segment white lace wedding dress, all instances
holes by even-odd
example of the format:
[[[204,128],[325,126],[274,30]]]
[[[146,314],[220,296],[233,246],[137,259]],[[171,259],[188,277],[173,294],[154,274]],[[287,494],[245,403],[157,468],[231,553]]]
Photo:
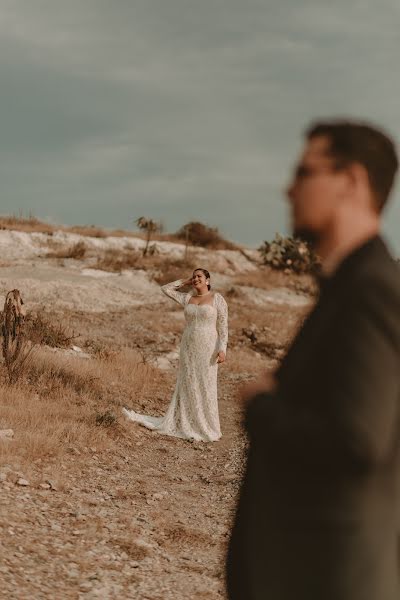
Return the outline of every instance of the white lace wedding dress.
[[[216,441],[221,437],[217,393],[217,374],[218,370],[217,355],[220,350],[226,352],[228,333],[228,314],[227,305],[221,294],[215,293],[210,304],[197,305],[189,302],[194,292],[182,293],[176,290],[182,283],[182,279],[161,287],[163,292],[183,306],[186,323],[181,342],[179,368],[175,390],[169,407],[163,417],[154,417],[140,414],[130,410],[122,409],[128,418],[160,433],[177,437],[202,441]]]

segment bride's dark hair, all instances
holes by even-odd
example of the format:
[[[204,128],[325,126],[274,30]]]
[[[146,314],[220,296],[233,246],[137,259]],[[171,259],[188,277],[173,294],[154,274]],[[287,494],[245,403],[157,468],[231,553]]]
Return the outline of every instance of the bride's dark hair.
[[[200,271],[205,275],[206,279],[209,279],[210,281],[211,277],[209,271],[205,269],[201,268],[195,268],[193,272],[193,276],[196,271]],[[210,284],[207,284],[208,290],[212,289]]]

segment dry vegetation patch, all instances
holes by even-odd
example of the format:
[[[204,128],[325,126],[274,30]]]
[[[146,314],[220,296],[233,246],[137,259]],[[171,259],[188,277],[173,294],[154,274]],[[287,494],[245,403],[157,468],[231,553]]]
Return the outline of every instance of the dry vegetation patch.
[[[0,444],[0,455],[3,460],[18,456],[29,462],[41,458],[58,456],[66,453],[69,447],[80,448],[93,445],[99,448],[112,444],[112,438],[109,433],[110,425],[119,429],[119,434],[123,436],[126,425],[121,415],[121,407],[136,398],[156,395],[156,390],[166,384],[163,375],[150,365],[143,362],[141,354],[130,350],[119,352],[106,359],[94,359],[86,360],[46,349],[38,349],[28,366],[23,378],[14,386],[4,384],[0,386],[0,428],[14,429],[15,435],[14,440],[6,444]]]
[[[140,265],[143,260],[141,252],[132,249],[132,250],[127,249],[122,251],[115,249],[107,249],[104,253],[97,257],[96,263],[92,266],[94,268],[109,272],[120,272],[124,270],[141,268]]]
[[[8,216],[0,216],[0,229],[13,230],[23,231],[28,233],[32,232],[47,233],[51,234],[55,231],[55,227],[53,225],[43,222],[39,220],[35,217],[31,215],[24,217],[21,215],[12,215]]]
[[[168,283],[182,278],[185,274],[189,274],[196,268],[197,264],[192,257],[189,256],[188,258],[163,260],[163,262],[158,264],[158,269],[155,270],[153,277],[156,282],[160,285],[164,285]]]
[[[99,238],[105,238],[109,236],[117,236],[117,231],[108,232],[102,228],[92,225],[89,226],[77,226],[63,227],[62,230],[67,232],[72,233],[78,234],[83,236]],[[123,232],[125,237],[126,234],[127,236],[127,232]]]
[[[122,251],[114,249],[110,249],[98,256],[93,268],[111,272],[119,272],[130,269],[141,270],[146,270],[154,280],[161,285],[173,281],[182,277],[184,273],[191,272],[196,266],[194,259],[189,257],[187,258],[178,259],[163,255],[151,255],[143,256],[142,252],[135,250],[126,250]]]
[[[25,319],[25,338],[36,344],[49,346],[55,348],[66,348],[70,347],[71,343],[77,341],[80,335],[69,329],[64,320],[57,319],[40,311],[38,312],[29,312]]]
[[[41,221],[32,215],[25,217],[22,215],[7,215],[5,216],[0,216],[0,229],[9,230],[22,231],[28,233],[46,233],[51,235],[57,231],[62,231],[68,233],[75,233],[84,236],[100,238],[110,237],[138,237],[138,235],[128,231],[119,229],[108,230],[94,225],[70,226],[55,225]]]
[[[84,258],[87,252],[87,246],[82,240],[71,245],[60,245],[47,253],[46,258],[68,259],[69,258],[73,259],[80,260]]]

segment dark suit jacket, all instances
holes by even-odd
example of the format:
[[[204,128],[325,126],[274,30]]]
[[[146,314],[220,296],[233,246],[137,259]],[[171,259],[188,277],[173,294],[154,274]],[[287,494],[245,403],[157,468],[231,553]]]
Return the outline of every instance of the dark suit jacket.
[[[397,534],[396,508],[398,503],[396,474],[399,469],[400,405],[400,272],[381,239],[376,236],[345,259],[333,276],[321,284],[320,298],[288,352],[277,374],[277,392],[255,396],[247,410],[246,424],[250,438],[250,450],[228,554],[228,591],[231,600],[400,600],[396,546]]]

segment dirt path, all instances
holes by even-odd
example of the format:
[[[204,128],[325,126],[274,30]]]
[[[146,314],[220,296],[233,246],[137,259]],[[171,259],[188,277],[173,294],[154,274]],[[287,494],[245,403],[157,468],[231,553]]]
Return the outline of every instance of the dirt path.
[[[58,490],[24,487],[3,481],[0,490],[1,505],[0,554],[1,598],[20,600],[63,599],[93,599],[178,600],[190,598],[212,599],[225,598],[224,569],[225,553],[236,496],[240,481],[246,442],[240,427],[241,410],[236,397],[235,380],[242,376],[225,373],[220,378],[220,407],[223,438],[214,444],[194,443],[158,435],[133,423],[125,438],[118,442],[118,449],[101,454],[89,447],[82,452],[72,448],[68,457],[59,465],[62,484]],[[0,470],[0,478],[9,478],[11,467],[3,466]]]

